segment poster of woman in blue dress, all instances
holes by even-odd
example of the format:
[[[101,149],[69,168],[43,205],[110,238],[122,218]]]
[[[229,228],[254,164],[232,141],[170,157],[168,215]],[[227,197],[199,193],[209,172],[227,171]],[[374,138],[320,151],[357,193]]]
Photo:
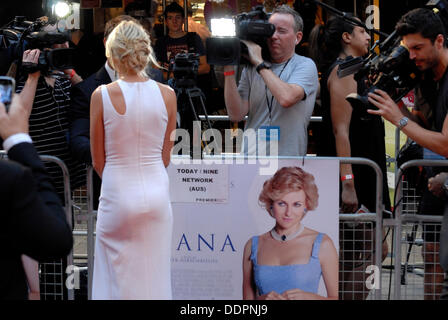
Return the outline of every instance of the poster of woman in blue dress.
[[[308,215],[316,214],[316,210],[319,204],[319,191],[313,175],[298,167],[292,166],[281,168],[270,178],[263,183],[258,199],[260,205],[275,221],[274,227],[263,234],[251,237],[247,242],[244,248],[243,259],[243,299],[292,300],[338,299],[338,254],[333,241],[328,235],[306,226],[302,220]],[[319,283],[323,280],[325,289],[323,294],[319,289]]]

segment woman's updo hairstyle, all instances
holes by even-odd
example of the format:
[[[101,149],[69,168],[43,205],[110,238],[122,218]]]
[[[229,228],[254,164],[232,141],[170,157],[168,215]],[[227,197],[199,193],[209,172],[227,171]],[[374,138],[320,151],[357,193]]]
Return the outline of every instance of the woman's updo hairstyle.
[[[285,193],[294,192],[302,190],[304,191],[306,198],[305,202],[307,210],[314,210],[318,205],[318,189],[314,181],[314,176],[311,174],[298,167],[283,167],[275,173],[273,177],[264,182],[263,188],[259,196],[259,201],[262,207],[269,211],[274,201],[280,199]]]
[[[106,56],[114,69],[120,74],[128,74],[131,70],[142,76],[147,76],[145,69],[150,61],[154,64],[157,65],[156,59],[154,57],[149,35],[141,25],[132,21],[123,21],[117,26],[116,26],[108,37],[106,43]]]

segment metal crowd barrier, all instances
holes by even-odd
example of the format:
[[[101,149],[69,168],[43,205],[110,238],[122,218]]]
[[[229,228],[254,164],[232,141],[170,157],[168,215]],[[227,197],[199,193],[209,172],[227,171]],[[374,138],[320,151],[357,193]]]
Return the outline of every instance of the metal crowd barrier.
[[[385,267],[382,262],[383,223],[382,186],[383,182],[381,170],[376,163],[370,160],[361,158],[337,158],[301,157],[296,159],[302,161],[314,159],[337,160],[341,163],[363,165],[370,166],[376,175],[376,212],[363,214],[340,214],[340,232],[352,232],[372,233],[374,229],[375,234],[361,239],[354,237],[349,246],[355,246],[357,242],[363,242],[363,248],[359,251],[355,248],[349,248],[348,254],[363,255],[364,260],[352,260],[344,258],[347,252],[343,252],[345,245],[340,245],[340,285],[340,298],[351,298],[368,294],[370,299],[380,300],[384,298],[383,278],[387,272],[383,271]],[[426,216],[416,215],[414,209],[411,213],[403,212],[403,201],[397,204],[394,218],[384,220],[384,226],[391,228],[395,233],[393,239],[395,245],[390,255],[394,258],[393,271],[393,276],[389,281],[393,281],[393,299],[411,298],[415,299],[416,296],[402,295],[403,280],[409,286],[410,276],[422,277],[421,267],[421,261],[412,261],[403,263],[402,258],[403,243],[410,245],[402,233],[403,229],[408,232],[409,228],[415,229],[415,224],[424,222],[437,224],[441,223],[441,216]],[[88,277],[87,291],[89,300],[91,299],[94,253],[95,221],[96,213],[93,209],[92,168],[88,166],[87,175],[87,185],[86,196],[82,201],[86,202],[87,224],[86,230],[74,230],[74,237],[85,237],[87,255],[76,255],[81,258],[87,258],[87,268],[79,269],[87,269]],[[43,161],[56,163],[62,170],[64,178],[65,209],[68,223],[72,226],[72,211],[73,203],[70,188],[70,180],[68,170],[64,163],[59,159],[51,156],[41,156]],[[369,255],[374,255],[374,264],[379,271],[379,277],[380,287],[369,291],[366,287],[365,282],[366,274],[365,270],[355,271],[352,267],[345,271],[345,264],[360,263],[365,266],[372,261]],[[415,166],[448,166],[448,160],[414,160],[406,163],[401,166],[396,177],[397,192],[398,198],[402,198],[403,185],[402,176],[405,169]],[[412,243],[416,249],[416,254],[420,254],[422,243],[419,230]],[[352,290],[344,290],[344,278],[346,274],[353,277],[357,271],[360,279],[347,281],[348,287],[353,286]],[[73,265],[73,250],[67,258],[67,265]],[[68,300],[74,300],[74,289],[69,289],[68,294]],[[403,270],[408,273],[407,278],[403,279]],[[65,282],[61,281],[55,285],[63,286]],[[0,151],[0,158],[5,157],[5,153]],[[346,240],[340,237],[340,243]],[[408,227],[409,223],[414,224]]]
[[[379,270],[381,270],[382,259],[381,255],[382,251],[382,213],[383,209],[382,200],[382,189],[383,179],[381,170],[377,164],[369,159],[357,158],[336,158],[301,157],[297,158],[290,158],[302,161],[314,159],[338,160],[342,163],[346,163],[364,165],[370,166],[376,173],[377,192],[376,199],[376,213],[356,214],[340,214],[340,223],[341,229],[347,223],[358,224],[359,228],[364,229],[367,233],[375,231],[375,238],[367,236],[371,244],[370,248],[363,253],[367,256],[374,254],[374,263]],[[94,251],[95,223],[96,211],[93,210],[92,199],[92,176],[93,170],[90,166],[87,171],[88,208],[87,217],[87,231],[78,233],[79,236],[87,236],[88,281],[88,298],[91,299],[93,271]],[[340,287],[340,294],[345,295],[364,294],[366,297],[369,292],[365,287],[365,278],[367,277],[364,269],[360,273],[362,280],[353,281],[354,286],[362,286],[364,289],[360,292],[345,292]],[[381,299],[381,285],[380,289],[373,290],[372,299]],[[371,259],[367,259],[355,261],[365,264],[371,263]],[[354,261],[344,261],[342,258],[340,261],[342,265],[351,263]],[[341,274],[352,272],[340,270]],[[357,242],[364,241],[357,238]],[[373,228],[373,224],[376,224],[376,229]],[[380,241],[374,241],[374,239],[380,239]],[[339,252],[341,257],[343,252]]]
[[[199,115],[199,120],[204,121],[208,118],[211,121],[230,121],[229,116],[227,115],[208,115],[207,117],[204,115]],[[310,118],[310,122],[322,122],[322,116],[313,116]],[[245,115],[244,120],[247,120],[248,116],[246,116]]]
[[[341,164],[349,164],[366,165],[372,168],[376,175],[376,206],[374,214],[340,214],[340,233],[345,234],[345,228],[344,221],[349,221],[353,224],[358,224],[358,226],[353,228],[353,252],[349,252],[348,256],[355,256],[355,254],[362,257],[361,262],[351,261],[345,261],[344,256],[346,254],[342,249],[346,247],[342,241],[346,239],[340,237],[340,267],[340,274],[342,278],[338,280],[343,286],[339,288],[339,294],[342,298],[346,297],[352,299],[358,296],[367,296],[365,279],[367,278],[366,274],[366,270],[356,270],[356,263],[362,263],[363,267],[372,260],[367,258],[369,254],[373,254],[371,247],[374,247],[374,263],[379,273],[379,279],[375,280],[382,284],[382,260],[383,226],[383,177],[381,169],[374,161],[363,158],[332,158],[338,159]],[[348,271],[355,280],[351,281],[353,290],[347,293],[344,289],[344,279],[345,267],[347,263],[352,266]],[[381,300],[381,296],[382,285],[377,288],[373,289],[373,295],[375,300]],[[362,233],[362,243],[361,248],[357,247],[359,239],[359,233]],[[373,232],[374,229],[376,234],[369,238],[369,232]],[[362,279],[357,281],[356,277]],[[375,223],[375,228],[372,223]]]
[[[441,289],[441,281],[437,281],[437,278],[443,280],[443,273],[437,273],[438,263],[438,250],[434,251],[429,259],[434,261],[431,263],[426,263],[431,269],[434,268],[434,271],[429,273],[421,270],[426,268],[425,261],[416,259],[409,264],[409,259],[412,253],[410,248],[417,248],[422,256],[428,254],[425,250],[425,242],[422,237],[424,232],[430,233],[434,237],[440,233],[438,229],[442,221],[443,215],[417,215],[415,210],[411,207],[412,211],[408,212],[407,208],[403,209],[404,202],[399,200],[403,198],[403,175],[406,169],[418,166],[431,167],[435,167],[448,166],[448,160],[413,160],[405,163],[400,167],[396,175],[397,198],[399,202],[396,206],[395,215],[395,233],[394,242],[397,244],[395,252],[394,275],[395,279],[394,284],[394,298],[398,300],[408,296],[407,291],[405,291],[405,296],[401,293],[403,285],[410,286],[407,282],[406,274],[411,272],[423,277],[423,283],[419,282],[413,283],[415,286],[419,286],[424,293],[424,298],[434,298],[430,296],[436,296],[437,289]],[[409,246],[407,254],[403,263],[402,254],[402,244]],[[432,229],[419,231],[419,227],[425,228],[429,225]],[[430,293],[426,292],[428,285],[434,287],[429,289]],[[426,282],[425,277],[429,277],[431,282]],[[415,299],[415,295],[411,295],[410,299]],[[406,232],[403,236],[403,228]]]
[[[45,301],[48,297],[55,300],[59,299],[63,299],[64,288],[65,284],[64,277],[65,275],[64,264],[62,260],[61,261],[47,262],[40,262],[40,286],[41,290],[40,295]],[[45,155],[41,155],[40,157],[43,162],[52,163],[56,164],[61,170],[63,174],[64,188],[64,194],[65,202],[64,207],[68,224],[73,230],[72,219],[72,205],[69,170],[63,161],[57,157]],[[73,248],[66,259],[66,263],[68,266],[73,265]],[[67,288],[67,300],[74,300],[74,290]],[[7,158],[6,152],[0,149],[0,158]],[[47,288],[52,290],[47,290]]]

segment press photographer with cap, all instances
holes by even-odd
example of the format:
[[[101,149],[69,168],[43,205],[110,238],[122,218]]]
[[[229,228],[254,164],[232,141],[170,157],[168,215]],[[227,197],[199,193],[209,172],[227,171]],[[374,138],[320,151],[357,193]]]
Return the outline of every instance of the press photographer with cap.
[[[236,74],[233,66],[224,66],[224,94],[226,107],[231,121],[237,122],[242,121],[247,114],[249,116],[245,125],[245,137],[249,129],[256,129],[258,138],[257,143],[245,143],[243,137],[243,153],[249,155],[266,155],[277,156],[269,153],[271,142],[278,143],[278,155],[283,156],[304,156],[307,151],[308,126],[314,107],[318,86],[318,77],[316,65],[311,59],[295,54],[295,48],[300,42],[302,38],[303,22],[299,14],[287,5],[283,5],[274,9],[268,21],[275,26],[275,31],[272,37],[268,39],[267,43],[271,57],[270,61],[263,61],[261,47],[250,41],[244,41],[248,48],[248,54],[251,65],[245,67],[242,72],[238,87],[236,83]],[[257,145],[267,145],[269,150],[257,150]],[[265,129],[266,135],[260,133],[259,129]]]
[[[425,8],[420,8],[409,12],[401,18],[397,25],[396,29],[401,37],[404,44],[409,49],[409,56],[419,70],[423,72],[423,80],[416,89],[416,107],[423,111],[426,117],[426,123],[420,122],[415,118],[411,118],[405,108],[401,110],[388,94],[381,90],[377,90],[373,93],[369,93],[369,101],[379,110],[368,110],[369,113],[383,116],[388,121],[396,126],[411,139],[424,148],[424,155],[429,155],[430,151],[438,155],[442,159],[448,157],[448,78],[447,74],[448,58],[448,51],[446,39],[446,31],[440,17],[432,10]],[[438,275],[439,262],[435,253],[439,251],[438,230],[424,225],[425,255],[425,298],[437,298],[441,288],[442,277]],[[443,214],[445,202],[440,202],[441,205],[436,206],[437,199],[432,198],[429,191],[425,190],[419,213],[432,215]],[[442,230],[440,246],[444,246],[448,244],[442,240],[446,236]],[[443,270],[448,271],[448,263],[442,263]],[[448,214],[444,214],[444,222],[448,219]],[[432,172],[437,173],[436,167],[432,167]]]

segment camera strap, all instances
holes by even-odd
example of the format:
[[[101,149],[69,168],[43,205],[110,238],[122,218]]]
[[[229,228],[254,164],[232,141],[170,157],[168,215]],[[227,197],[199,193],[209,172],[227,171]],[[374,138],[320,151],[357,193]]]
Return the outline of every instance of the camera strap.
[[[269,112],[269,123],[271,126],[272,118],[272,109],[274,97],[271,93],[271,98],[269,102],[267,91],[268,91],[268,88],[266,84],[265,85],[265,96],[267,105]],[[278,76],[278,77],[281,81],[281,76],[282,74],[292,57],[290,58],[289,58],[281,70]]]

